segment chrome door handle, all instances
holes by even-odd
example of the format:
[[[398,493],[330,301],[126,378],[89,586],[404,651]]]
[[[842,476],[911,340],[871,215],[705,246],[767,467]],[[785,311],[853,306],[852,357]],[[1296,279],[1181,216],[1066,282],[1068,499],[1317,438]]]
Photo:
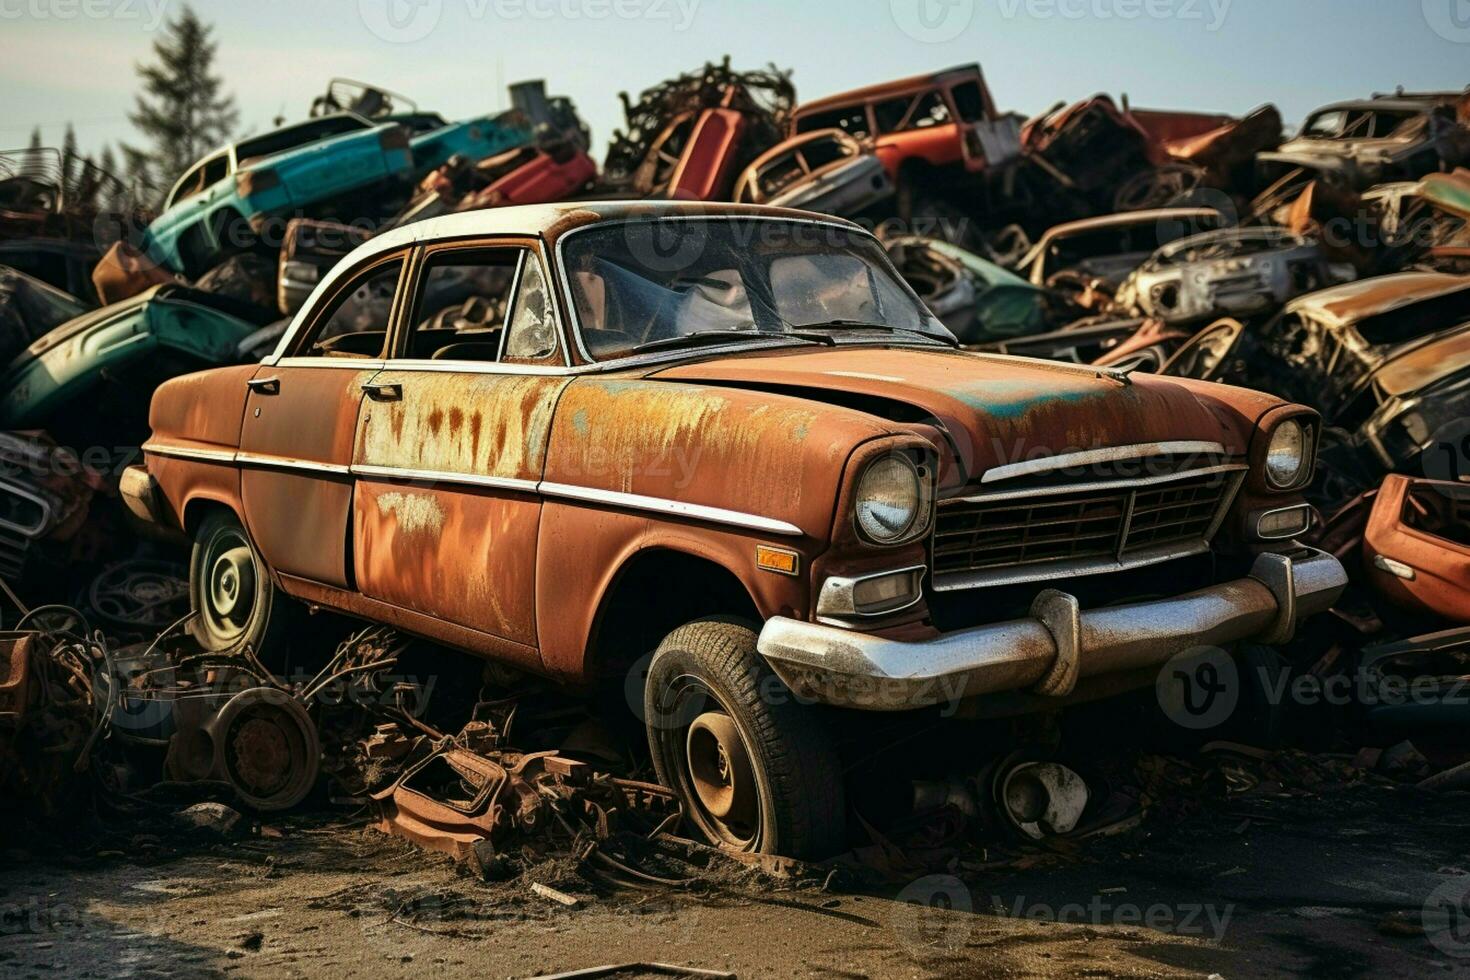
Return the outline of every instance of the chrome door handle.
[[[278,394],[280,390],[280,379],[274,376],[265,378],[254,378],[247,381],[247,386],[250,391],[265,395],[271,395]]]
[[[372,399],[382,401],[399,400],[402,396],[402,386],[398,383],[380,383],[368,382],[361,385],[362,390]]]

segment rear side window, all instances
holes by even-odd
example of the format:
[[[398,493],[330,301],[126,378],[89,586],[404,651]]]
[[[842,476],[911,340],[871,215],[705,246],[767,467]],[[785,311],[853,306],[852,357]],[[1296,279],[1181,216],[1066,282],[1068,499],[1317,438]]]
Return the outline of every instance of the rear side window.
[[[865,138],[870,135],[866,109],[862,104],[841,109],[828,111],[802,117],[797,124],[797,132],[803,133],[821,129],[833,128],[840,129],[858,138]]]

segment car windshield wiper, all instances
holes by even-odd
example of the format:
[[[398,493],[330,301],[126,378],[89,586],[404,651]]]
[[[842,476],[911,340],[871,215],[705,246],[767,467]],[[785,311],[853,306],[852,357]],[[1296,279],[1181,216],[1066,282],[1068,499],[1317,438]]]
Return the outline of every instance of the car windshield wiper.
[[[839,329],[869,329],[892,333],[902,333],[937,342],[952,347],[960,347],[959,342],[955,339],[910,328],[903,328],[881,323],[839,318],[831,320],[792,326],[793,331],[805,331]]]
[[[813,337],[804,337],[798,334],[729,329],[706,331],[657,339],[641,343],[631,348],[630,353],[639,353],[664,349],[749,339],[788,339],[810,343],[824,342]]]

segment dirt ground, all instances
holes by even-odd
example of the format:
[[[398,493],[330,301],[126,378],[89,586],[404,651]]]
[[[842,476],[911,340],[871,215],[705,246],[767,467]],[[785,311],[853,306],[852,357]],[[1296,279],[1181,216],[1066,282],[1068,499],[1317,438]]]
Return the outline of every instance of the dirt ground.
[[[1432,794],[1367,782],[1309,794],[1260,792],[1179,817],[1157,807],[1138,829],[1059,854],[1044,852],[995,868],[877,882],[840,873],[823,882],[780,880],[746,868],[685,889],[613,890],[578,876],[570,858],[532,867],[511,881],[484,883],[446,860],[358,823],[320,814],[291,818],[231,839],[180,838],[170,824],[69,846],[0,850],[0,972],[9,977],[336,976],[531,977],[610,964],[654,961],[751,977],[1182,976],[1470,976],[1470,932],[1463,906],[1449,929],[1424,932],[1426,903],[1463,883],[1470,865],[1470,793]],[[530,891],[535,880],[577,896],[579,907],[566,909]]]

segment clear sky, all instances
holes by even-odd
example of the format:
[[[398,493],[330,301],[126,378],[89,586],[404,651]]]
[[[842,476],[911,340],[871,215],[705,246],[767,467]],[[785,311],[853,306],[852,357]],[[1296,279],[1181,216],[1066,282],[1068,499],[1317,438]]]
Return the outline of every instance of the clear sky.
[[[617,97],[729,53],[736,67],[790,67],[801,98],[972,61],[980,61],[999,106],[1029,114],[1098,92],[1127,93],[1135,106],[1241,112],[1273,100],[1293,124],[1318,104],[1395,87],[1457,89],[1470,83],[1470,0],[783,0],[195,0],[195,9],[217,29],[218,67],[241,110],[242,131],[266,130],[275,116],[300,117],[334,74],[375,81],[453,119],[506,107],[505,82],[543,77],[551,93],[571,96],[591,126],[599,149],[622,119]],[[137,82],[133,65],[146,57],[159,20],[177,12],[182,0],[0,0],[0,148],[24,146],[33,125],[40,124],[45,142],[59,145],[65,122],[73,122],[83,151],[134,137],[126,118]]]

